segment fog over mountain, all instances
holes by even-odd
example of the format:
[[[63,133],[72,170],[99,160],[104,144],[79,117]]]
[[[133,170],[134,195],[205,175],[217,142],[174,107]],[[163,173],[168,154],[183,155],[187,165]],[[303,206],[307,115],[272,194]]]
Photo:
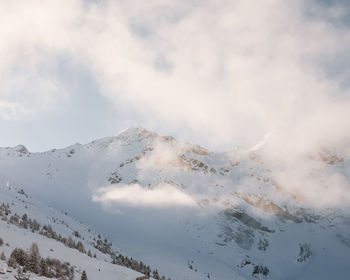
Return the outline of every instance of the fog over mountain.
[[[349,140],[349,77],[348,73],[349,23],[349,9],[346,2],[321,0],[309,1],[265,1],[261,3],[254,1],[154,1],[150,2],[130,1],[93,1],[76,0],[67,2],[14,1],[0,3],[2,24],[0,31],[3,37],[0,47],[0,107],[1,125],[5,130],[1,146],[12,146],[16,143],[28,144],[30,149],[37,151],[69,145],[78,141],[85,143],[131,126],[144,126],[165,135],[173,135],[185,141],[201,143],[216,151],[230,150],[237,146],[253,145],[272,131],[278,131],[276,153],[279,154],[281,145],[290,154],[329,144],[345,145]],[[42,136],[34,138],[30,135],[34,132]]]
[[[85,269],[88,279],[130,279],[143,275],[159,279],[348,279],[350,198],[350,96],[349,91],[350,7],[345,0],[268,0],[264,1],[242,0],[163,0],[141,1],[132,0],[0,1],[0,199],[0,238],[4,239],[6,258],[0,258],[0,273],[4,264],[32,273],[31,277],[81,278]],[[79,237],[60,227],[53,233],[60,211],[66,213],[72,224],[60,217],[61,225],[76,226],[76,220],[82,220],[84,235]],[[22,214],[29,208],[27,215],[38,213],[28,206],[40,204],[40,216],[45,223],[39,225]],[[102,253],[93,259],[80,246],[84,243],[85,247]],[[49,249],[62,250],[62,259],[54,262],[49,258],[57,256]],[[99,265],[108,270],[104,275],[95,271]],[[87,261],[74,263],[74,258],[80,256]],[[23,235],[34,244],[25,245]],[[51,216],[48,206],[57,212]],[[17,270],[7,275],[13,278]],[[39,274],[39,260],[43,269]]]
[[[173,279],[207,279],[208,275],[213,279],[253,279],[257,278],[280,279],[309,279],[313,277],[320,279],[346,279],[349,272],[346,260],[349,256],[349,187],[348,180],[350,173],[349,157],[326,148],[315,153],[311,152],[297,164],[286,160],[277,163],[268,155],[269,137],[251,149],[219,153],[214,153],[200,146],[181,142],[170,136],[160,136],[141,127],[127,129],[116,136],[100,139],[84,145],[76,144],[66,148],[39,153],[31,153],[23,146],[0,149],[0,176],[2,184],[10,183],[24,188],[37,198],[82,220],[107,236],[120,248],[129,255],[148,263]]]

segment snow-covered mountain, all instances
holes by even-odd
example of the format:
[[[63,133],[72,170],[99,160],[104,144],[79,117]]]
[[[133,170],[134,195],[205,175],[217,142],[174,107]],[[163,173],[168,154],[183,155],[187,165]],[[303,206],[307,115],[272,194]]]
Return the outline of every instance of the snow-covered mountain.
[[[311,155],[306,164],[299,163],[285,177],[279,164],[269,161],[262,145],[247,152],[214,153],[197,145],[180,143],[172,137],[159,135],[141,128],[129,128],[116,136],[97,140],[85,145],[76,144],[67,148],[32,154],[23,146],[0,149],[0,184],[18,186],[39,200],[69,214],[102,233],[128,255],[141,260],[173,279],[348,279],[350,274],[348,263],[350,255],[350,216],[341,192],[348,187],[346,179],[350,179],[350,160],[325,149],[316,155]],[[339,197],[335,202],[326,191],[334,187]]]
[[[80,279],[83,271],[85,270],[89,279],[128,279],[133,280],[144,275],[131,269],[126,268],[124,264],[118,265],[116,258],[121,260],[119,251],[110,242],[94,232],[87,226],[64,213],[37,201],[21,190],[8,184],[0,186],[0,213],[1,217],[0,224],[0,249],[2,256],[0,263],[0,279],[15,279],[19,267],[24,270],[32,265],[29,260],[22,257],[24,265],[14,259],[22,258],[14,253],[17,249],[27,252],[33,243],[37,244],[41,258],[47,260],[44,262],[46,273],[42,272],[42,266],[38,259],[38,272],[28,271],[24,274],[24,278],[30,276],[30,279],[46,279],[50,278],[61,279]],[[57,263],[61,263],[58,270]]]

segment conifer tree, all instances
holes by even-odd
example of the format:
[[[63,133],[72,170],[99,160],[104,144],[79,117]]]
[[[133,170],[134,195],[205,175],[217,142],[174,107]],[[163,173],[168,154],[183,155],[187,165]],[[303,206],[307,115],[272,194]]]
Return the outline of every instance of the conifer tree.
[[[10,257],[8,261],[8,265],[9,267],[16,268],[16,261],[14,257]]]
[[[27,264],[28,270],[29,270],[35,273],[39,273],[39,269],[40,255],[38,246],[36,243],[32,243],[32,245],[29,251]]]
[[[74,267],[70,267],[70,273],[69,280],[74,280]]]
[[[43,258],[40,263],[40,275],[45,276],[49,275],[48,274],[47,264],[45,260]]]
[[[65,245],[70,248],[74,248],[75,247],[75,243],[70,235],[69,238],[66,240]]]
[[[0,258],[2,260],[6,260],[6,257],[4,252],[2,252]]]
[[[76,246],[76,247],[80,252],[85,253],[85,249],[81,241],[79,241]]]
[[[13,259],[15,263],[17,263],[22,266],[24,266],[26,264],[27,256],[26,252],[23,249],[19,248],[15,248],[12,252],[10,256],[10,259]]]
[[[81,280],[87,280],[88,279],[87,276],[85,269],[82,273]]]

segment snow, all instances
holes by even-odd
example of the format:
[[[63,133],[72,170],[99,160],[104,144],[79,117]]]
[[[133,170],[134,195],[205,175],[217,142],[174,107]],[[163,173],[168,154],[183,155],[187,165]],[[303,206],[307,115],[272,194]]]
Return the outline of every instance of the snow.
[[[86,249],[94,235],[88,233],[88,228],[68,215],[75,218],[111,239],[122,253],[144,262],[172,279],[206,279],[209,272],[211,279],[254,279],[258,278],[277,279],[347,279],[350,271],[346,261],[350,257],[349,212],[342,207],[320,208],[303,204],[275,180],[270,167],[262,160],[259,153],[268,137],[252,151],[245,153],[213,153],[195,145],[181,143],[170,137],[164,137],[138,127],[128,129],[113,137],[108,137],[83,145],[78,144],[62,149],[39,153],[30,153],[18,148],[0,148],[0,184],[21,187],[37,200],[31,199],[27,209],[23,207],[24,203],[17,201],[13,207],[20,214],[29,211],[43,224],[52,222],[52,216],[65,220],[69,226],[52,223],[54,230],[66,236],[77,230],[84,235]],[[75,250],[69,249],[60,243],[53,245],[54,241],[41,236],[35,236],[21,229],[5,226],[0,234],[12,231],[9,237],[11,245],[24,240],[23,235],[37,241],[42,253],[49,254],[48,247],[55,246],[53,251],[61,253],[82,269],[87,265],[92,279],[111,279],[111,275],[131,271],[103,261],[105,257],[96,251],[99,260],[93,260]],[[133,195],[148,195],[162,187],[173,188],[196,201],[194,205],[152,207],[135,202],[142,201],[140,197],[123,200],[93,200],[94,195],[104,188],[122,189],[133,185],[146,190]],[[346,159],[329,166],[322,162],[318,163],[329,177],[336,172],[350,178],[350,161]],[[312,255],[304,261],[298,262],[300,247],[303,243],[311,247]],[[254,267],[259,265],[269,267],[269,276],[252,275]],[[3,186],[1,197],[8,200],[14,199]],[[260,240],[268,240],[267,250],[258,250]],[[310,170],[305,170],[306,176],[318,176],[317,171],[313,170],[314,175],[308,175]],[[97,270],[100,264],[105,274],[101,276]],[[237,219],[237,212],[244,213],[241,220]],[[54,208],[67,213],[57,212]]]
[[[134,280],[138,277],[142,276],[142,274],[118,265],[112,264],[109,256],[101,253],[90,244],[97,235],[88,230],[88,227],[66,215],[30,198],[18,193],[18,189],[11,187],[6,187],[2,186],[0,189],[0,203],[10,204],[11,216],[15,213],[22,215],[26,213],[29,218],[34,218],[43,225],[46,224],[51,224],[53,228],[57,233],[67,237],[70,236],[77,240],[73,234],[74,231],[78,231],[83,239],[78,239],[84,243],[85,250],[91,250],[92,254],[96,254],[98,258],[92,258],[82,253],[75,249],[68,248],[64,244],[37,233],[33,233],[28,229],[20,228],[4,221],[0,221],[0,236],[4,241],[4,245],[0,247],[0,251],[5,253],[8,258],[14,248],[18,247],[27,251],[33,242],[37,243],[42,257],[47,257],[56,258],[64,262],[68,262],[72,265],[76,266],[76,279],[80,279],[80,275],[83,270],[87,271],[88,279],[119,279]],[[0,275],[0,279],[15,279],[16,270],[12,273],[5,273],[5,275]],[[30,279],[48,279],[44,277],[38,277],[33,274]],[[54,224],[53,219],[59,222]],[[2,260],[1,265],[6,264]]]

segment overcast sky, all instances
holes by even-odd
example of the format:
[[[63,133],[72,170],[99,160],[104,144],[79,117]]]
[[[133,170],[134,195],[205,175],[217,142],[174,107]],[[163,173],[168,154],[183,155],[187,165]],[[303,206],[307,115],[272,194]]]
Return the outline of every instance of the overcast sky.
[[[312,145],[347,139],[350,132],[350,71],[350,13],[348,1],[256,0],[151,0],[87,1],[82,0],[12,1],[0,0],[0,146],[23,144],[33,151],[41,151],[77,143],[86,143],[100,137],[110,136],[129,126],[141,126],[159,133],[172,135],[184,141],[196,142],[217,150],[231,149],[238,145],[252,145],[271,132],[278,132],[280,143]]]

